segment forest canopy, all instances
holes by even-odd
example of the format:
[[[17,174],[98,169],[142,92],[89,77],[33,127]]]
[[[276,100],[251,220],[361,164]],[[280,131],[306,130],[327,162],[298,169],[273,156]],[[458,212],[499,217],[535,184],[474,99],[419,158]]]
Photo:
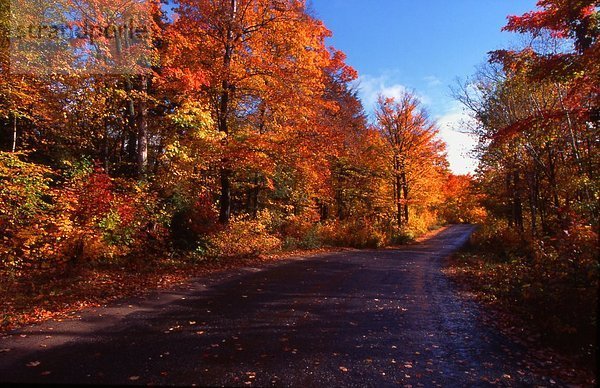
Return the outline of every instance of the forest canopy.
[[[14,279],[47,273],[59,274],[99,262],[119,262],[148,254],[155,255],[170,251],[201,258],[240,257],[275,251],[332,245],[376,247],[407,240],[445,222],[450,211],[445,204],[448,197],[457,198],[471,188],[470,178],[464,176],[465,184],[452,184],[443,142],[438,138],[438,126],[412,91],[395,100],[381,97],[374,120],[368,120],[354,85],[358,73],[346,63],[342,52],[325,44],[331,33],[299,0],[181,0],[165,5],[158,1],[102,0],[38,2],[15,0],[2,9],[3,32],[0,83],[0,177],[2,181],[0,215],[2,270]],[[451,218],[466,222],[482,218],[483,210]]]

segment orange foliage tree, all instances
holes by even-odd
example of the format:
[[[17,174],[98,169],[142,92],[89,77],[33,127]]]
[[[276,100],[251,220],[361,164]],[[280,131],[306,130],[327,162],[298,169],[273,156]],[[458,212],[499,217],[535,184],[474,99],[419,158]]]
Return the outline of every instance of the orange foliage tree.
[[[490,216],[490,224],[484,230],[490,250],[514,269],[514,276],[504,281],[513,283],[511,298],[526,304],[529,316],[534,316],[548,332],[579,334],[586,342],[595,337],[598,310],[589,307],[597,305],[600,203],[598,199],[600,159],[598,149],[600,134],[599,118],[600,52],[600,15],[597,1],[539,0],[537,9],[520,16],[511,16],[505,29],[529,35],[531,43],[519,50],[499,50],[491,53],[490,63],[462,88],[458,97],[472,113],[477,123],[475,133],[479,138],[480,167],[477,173],[478,187]]]
[[[447,172],[448,164],[445,157],[445,144],[437,138],[438,132],[435,122],[431,121],[414,93],[406,92],[398,99],[380,97],[376,108],[377,128],[386,140],[390,150],[390,162],[393,180],[393,192],[396,211],[396,219],[399,229],[410,222],[410,206],[416,207],[422,202],[428,205],[439,203],[442,197],[434,198],[440,191],[441,185]]]
[[[256,207],[257,192],[269,184],[275,170],[276,162],[290,162],[300,166],[307,161],[302,157],[311,156],[309,142],[322,134],[316,117],[325,87],[325,75],[323,69],[330,63],[330,55],[323,41],[329,34],[322,23],[307,15],[303,1],[237,0],[219,2],[181,0],[178,9],[179,16],[169,31],[168,72],[183,76],[184,83],[191,89],[190,98],[203,102],[212,120],[213,131],[220,134],[221,142],[219,170],[220,192],[219,198],[220,222],[227,223],[231,216],[233,181],[239,172],[249,173],[253,178],[248,184],[253,191],[252,206]],[[287,153],[280,151],[288,145]]]

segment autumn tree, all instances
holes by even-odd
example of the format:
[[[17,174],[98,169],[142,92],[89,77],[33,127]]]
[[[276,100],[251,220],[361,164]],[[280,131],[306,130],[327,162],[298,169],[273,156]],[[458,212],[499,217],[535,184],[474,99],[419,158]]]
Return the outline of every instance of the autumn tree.
[[[598,162],[596,147],[598,136],[598,68],[597,59],[598,41],[598,12],[592,1],[577,2],[539,1],[540,9],[518,17],[509,17],[508,30],[533,34],[533,44],[519,51],[496,50],[491,57],[492,64],[483,69],[469,86],[463,85],[460,99],[472,110],[479,122],[483,168],[487,177],[498,177],[496,194],[504,192],[509,203],[507,210],[509,223],[522,231],[526,222],[533,236],[546,234],[572,222],[576,213],[597,226],[598,220],[598,207],[594,195],[598,186],[597,174]],[[526,207],[530,217],[524,216]]]
[[[215,127],[222,135],[222,156],[220,164],[220,221],[226,223],[231,215],[233,178],[246,162],[261,164],[256,158],[269,152],[266,148],[256,153],[264,146],[269,147],[284,135],[294,136],[301,130],[310,130],[310,125],[314,124],[311,107],[318,103],[324,88],[324,69],[330,59],[324,44],[324,39],[329,33],[321,23],[308,15],[302,1],[276,1],[270,0],[190,1],[184,0],[179,3],[178,12],[180,16],[173,25],[171,34],[173,63],[181,64],[181,70],[174,65],[169,70],[183,74],[198,93],[195,98],[204,97]]]
[[[483,206],[483,202],[485,198],[478,189],[476,180],[470,175],[461,175],[449,174],[443,186],[443,193],[444,201],[439,205],[439,209],[441,218],[450,223],[464,223],[481,224],[485,222],[486,215],[486,211]]]
[[[52,206],[39,210],[44,223],[23,222],[22,237],[6,252],[17,258],[22,243],[43,247],[46,255],[76,265],[84,258],[126,255],[165,240],[160,235],[168,226],[173,247],[205,254],[255,252],[283,247],[315,247],[325,243],[360,246],[382,246],[390,242],[398,224],[434,224],[434,207],[441,199],[445,164],[442,144],[435,137],[437,131],[416,100],[407,99],[404,111],[392,103],[382,106],[381,126],[370,125],[353,85],[359,75],[346,62],[345,55],[324,42],[332,34],[310,11],[303,0],[180,0],[172,3],[174,12],[164,12],[159,1],[103,0],[35,2],[16,0],[27,17],[19,22],[45,31],[56,26],[84,34],[48,36],[15,36],[12,42],[4,35],[2,42],[0,85],[0,120],[3,150],[17,153],[4,159],[6,165],[22,163],[24,173],[47,172],[50,184],[39,186]],[[27,258],[35,261],[42,250],[28,250]],[[5,196],[20,195],[18,181]],[[136,24],[122,26],[131,15]],[[144,208],[134,212],[130,202]],[[382,118],[391,114],[389,123]]]
[[[544,329],[554,333],[582,335],[587,339],[595,338],[598,311],[589,307],[597,305],[598,271],[599,180],[597,172],[599,167],[598,148],[600,136],[598,115],[600,86],[598,59],[599,24],[598,1],[540,0],[537,9],[520,16],[511,16],[505,30],[527,34],[530,43],[518,50],[500,50],[492,52],[489,63],[480,69],[472,79],[460,86],[457,95],[475,118],[474,132],[479,138],[478,152],[480,163],[476,178],[482,201],[491,217],[486,228],[488,245],[488,253],[510,262],[509,267],[523,269],[509,277],[516,283],[516,294],[528,307]]]
[[[423,187],[432,182],[440,182],[447,166],[445,158],[445,144],[437,138],[438,130],[435,123],[430,118],[418,99],[413,93],[405,92],[397,99],[380,96],[376,109],[377,128],[386,140],[390,148],[391,160],[391,168],[393,177],[394,199],[398,227],[403,228],[410,220],[410,214],[409,210],[411,203],[415,201],[419,192],[418,187]],[[436,193],[435,189],[429,193]]]
[[[2,149],[14,152],[20,149],[26,149],[31,146],[32,128],[41,122],[46,111],[40,93],[43,86],[35,77],[30,77],[22,73],[15,73],[11,66],[12,42],[16,34],[13,30],[14,14],[10,12],[12,2],[1,2],[0,7],[0,123],[2,121],[0,145]],[[31,19],[26,19],[25,22]]]

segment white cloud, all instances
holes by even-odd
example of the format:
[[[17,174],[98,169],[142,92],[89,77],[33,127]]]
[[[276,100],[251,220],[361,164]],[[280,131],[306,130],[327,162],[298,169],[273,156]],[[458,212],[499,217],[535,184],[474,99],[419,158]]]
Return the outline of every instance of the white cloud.
[[[477,166],[477,160],[471,154],[477,144],[477,139],[472,135],[463,132],[472,124],[472,118],[465,113],[460,105],[456,103],[447,110],[445,114],[436,117],[440,130],[440,137],[447,143],[448,160],[452,171],[457,174],[462,174],[473,173]]]
[[[478,161],[470,155],[478,141],[472,136],[462,132],[472,119],[464,112],[461,105],[456,101],[448,102],[444,96],[438,96],[435,101],[426,95],[420,94],[400,83],[394,81],[399,76],[392,72],[386,72],[378,76],[361,75],[355,83],[359,96],[368,115],[373,119],[373,112],[379,95],[398,98],[404,93],[408,91],[415,93],[425,107],[431,112],[436,113],[433,117],[438,123],[440,130],[440,137],[447,145],[448,160],[452,171],[457,174],[474,173]],[[442,83],[438,78],[431,76],[424,78],[431,87],[438,86]]]
[[[393,81],[393,74],[385,73],[379,76],[363,75],[359,76],[359,77],[355,84],[366,111],[370,114],[373,112],[379,95],[383,95],[384,97],[399,98],[405,93],[410,91],[416,94],[423,104],[427,104],[431,101],[427,96],[418,94],[411,89],[402,84]]]
[[[438,78],[435,76],[432,75],[424,77],[424,79],[429,87],[436,87],[442,85],[442,81]]]

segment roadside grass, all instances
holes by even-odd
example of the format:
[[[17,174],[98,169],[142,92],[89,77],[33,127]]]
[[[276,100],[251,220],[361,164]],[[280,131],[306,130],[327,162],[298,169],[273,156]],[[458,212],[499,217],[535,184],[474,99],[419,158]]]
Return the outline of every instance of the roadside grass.
[[[482,318],[486,324],[493,325],[509,337],[533,350],[539,360],[555,359],[555,365],[546,364],[542,368],[553,369],[563,380],[585,385],[595,386],[597,371],[596,363],[598,350],[597,337],[597,289],[593,286],[576,288],[567,282],[545,276],[540,279],[539,268],[523,258],[508,259],[500,257],[479,243],[476,235],[466,247],[448,259],[444,271],[468,297],[473,297],[487,306],[486,313]]]

